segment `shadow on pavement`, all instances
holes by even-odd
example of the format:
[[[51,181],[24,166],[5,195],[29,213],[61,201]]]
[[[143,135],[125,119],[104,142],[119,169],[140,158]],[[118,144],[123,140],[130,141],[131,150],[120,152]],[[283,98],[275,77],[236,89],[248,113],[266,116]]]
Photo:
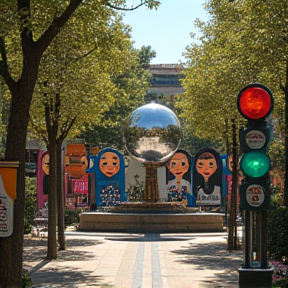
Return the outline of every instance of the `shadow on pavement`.
[[[87,261],[95,259],[96,255],[90,252],[89,249],[83,249],[89,246],[98,245],[103,243],[103,241],[94,239],[66,239],[66,250],[58,252],[58,258],[52,262],[45,259],[47,251],[47,239],[30,239],[24,239],[24,247],[23,260],[26,265],[25,269],[27,270],[33,282],[33,288],[47,288],[70,287],[68,288],[90,287],[115,288],[116,286],[111,282],[107,282],[103,285],[104,278],[101,276],[91,275],[91,270],[85,270],[74,267],[73,261]],[[137,242],[170,241],[183,241],[178,249],[169,251],[178,256],[174,263],[191,266],[191,270],[214,270],[218,272],[211,278],[207,277],[207,281],[199,282],[197,288],[222,288],[227,287],[232,288],[237,287],[238,279],[238,270],[242,261],[243,251],[227,251],[227,245],[223,241],[207,237],[201,239],[202,243],[195,236],[171,234],[163,235],[155,233],[145,233],[147,234],[125,235],[110,237],[105,236],[105,239],[115,241],[133,241]],[[53,266],[54,261],[62,264]],[[189,244],[184,240],[192,240]],[[70,263],[65,264],[65,262],[70,261]]]
[[[103,287],[98,283],[103,278],[95,276],[91,276],[91,271],[83,271],[76,268],[72,269],[70,265],[65,266],[61,266],[61,269],[56,266],[51,268],[51,265],[47,268],[43,267],[52,261],[62,262],[73,261],[80,261],[89,260],[95,258],[95,255],[91,254],[91,252],[79,250],[75,250],[72,248],[81,247],[102,244],[102,241],[82,239],[66,239],[66,250],[58,251],[57,259],[53,260],[46,260],[47,248],[47,239],[27,238],[24,241],[23,261],[25,264],[23,268],[27,270],[32,280],[33,285],[32,288],[38,288],[71,287],[80,287],[85,284],[92,287]],[[109,284],[104,287],[114,287],[115,286]],[[58,284],[52,283],[57,279]],[[44,268],[43,271],[39,269]]]
[[[92,276],[82,271],[77,271],[77,269],[71,272],[71,267],[66,267],[68,268],[62,267],[61,271],[57,270],[51,271],[39,272],[31,277],[34,284],[32,287],[35,288],[43,288],[70,287],[68,288],[77,287],[103,287],[103,285],[99,284],[103,279],[102,277]],[[48,283],[52,279],[57,279],[57,284],[53,283],[54,282]],[[104,287],[115,287],[109,284]],[[46,284],[40,284],[44,282]]]
[[[189,247],[184,247],[178,250],[170,251],[173,253],[177,254],[181,256],[185,255],[185,257],[180,257],[180,260],[176,261],[182,264],[189,265],[189,264],[193,265],[193,269],[200,270],[216,270],[220,272],[217,275],[217,279],[213,279],[213,287],[230,287],[229,283],[233,284],[237,283],[238,279],[238,271],[243,261],[243,252],[240,250],[234,250],[229,252],[227,249],[227,245],[223,244],[223,242],[213,242],[209,243],[205,242],[206,243],[189,243]],[[207,282],[202,284],[208,285],[212,282]],[[214,285],[218,282],[220,286]]]
[[[72,250],[68,247],[79,247],[90,246],[100,244],[102,244],[102,241],[91,240],[70,239],[66,240],[66,250],[58,251],[58,255],[57,260],[59,261],[63,260],[64,261],[82,261],[89,258],[94,257],[91,253],[84,251],[76,250]],[[25,262],[46,261],[47,264],[50,261],[46,260],[47,246],[47,239],[39,240],[31,238],[24,240],[24,244],[23,261]]]

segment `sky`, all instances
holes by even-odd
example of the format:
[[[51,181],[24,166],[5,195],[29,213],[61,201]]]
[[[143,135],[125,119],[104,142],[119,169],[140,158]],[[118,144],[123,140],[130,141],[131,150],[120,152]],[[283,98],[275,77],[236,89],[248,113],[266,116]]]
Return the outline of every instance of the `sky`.
[[[152,59],[151,64],[173,64],[184,60],[182,53],[186,51],[185,47],[194,42],[190,35],[191,32],[199,35],[199,31],[194,26],[194,22],[196,18],[206,21],[208,20],[208,15],[203,6],[206,0],[160,0],[161,4],[157,10],[150,10],[143,6],[133,11],[126,12],[124,18],[124,23],[129,24],[132,29],[132,40],[135,41],[134,47],[138,49],[144,46],[150,45],[152,50],[156,51],[156,57]],[[135,5],[140,2],[139,0],[137,1],[132,1]]]

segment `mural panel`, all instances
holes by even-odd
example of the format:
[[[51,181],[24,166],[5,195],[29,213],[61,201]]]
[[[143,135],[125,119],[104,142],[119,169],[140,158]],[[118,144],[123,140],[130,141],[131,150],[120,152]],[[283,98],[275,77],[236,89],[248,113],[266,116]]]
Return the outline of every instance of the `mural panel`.
[[[199,151],[195,156],[193,163],[193,194],[196,199],[196,204],[200,206],[212,206],[221,204],[222,190],[222,162],[221,157],[218,152],[212,149],[208,148],[204,148]]]
[[[102,207],[113,206],[125,201],[126,201],[125,188],[125,169],[124,158],[122,154],[118,151],[112,148],[106,148],[101,150],[95,159],[96,163],[94,163],[95,169],[95,179],[96,203],[98,207]]]
[[[191,157],[189,153],[183,150],[177,150],[176,152],[168,162],[167,165],[167,183],[168,201],[172,201],[172,202],[176,201],[181,202],[186,206],[195,206],[195,199],[192,194],[191,183]]]

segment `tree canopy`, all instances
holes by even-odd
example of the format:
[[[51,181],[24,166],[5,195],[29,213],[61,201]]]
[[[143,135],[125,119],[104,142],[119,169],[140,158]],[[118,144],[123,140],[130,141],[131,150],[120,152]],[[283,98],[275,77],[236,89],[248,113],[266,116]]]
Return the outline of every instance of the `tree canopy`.
[[[182,115],[187,121],[197,136],[223,139],[226,129],[225,120],[237,119],[238,124],[243,124],[243,119],[237,110],[236,101],[239,91],[248,84],[255,82],[262,83],[271,89],[275,97],[275,108],[273,113],[279,120],[281,124],[283,119],[284,94],[280,88],[286,84],[286,62],[287,48],[281,36],[285,30],[285,13],[288,14],[285,0],[280,2],[255,0],[251,1],[213,1],[206,2],[206,8],[210,15],[209,21],[204,23],[199,20],[195,24],[202,33],[199,42],[193,42],[186,50],[186,58],[183,85],[186,90],[183,97],[179,98],[178,107],[182,108]]]
[[[97,124],[101,123],[103,114],[110,109],[121,90],[113,83],[113,79],[123,74],[125,70],[132,67],[137,60],[137,54],[134,49],[130,40],[130,29],[121,22],[121,17],[112,10],[95,4],[95,7],[90,7],[88,11],[96,11],[97,8],[99,17],[95,21],[94,13],[82,11],[83,7],[75,12],[75,18],[73,22],[69,20],[58,36],[51,44],[44,54],[41,61],[37,83],[32,103],[32,108],[30,114],[33,120],[34,127],[38,126],[36,130],[41,130],[41,119],[44,120],[44,107],[55,102],[55,97],[60,96],[61,105],[59,113],[51,118],[56,117],[60,128],[58,133],[63,132],[73,120],[74,124],[69,135],[70,138],[80,133],[84,123],[88,125]],[[51,114],[55,112],[52,108]],[[34,113],[42,111],[42,113]]]
[[[287,2],[283,0],[277,2],[270,0],[222,1],[212,0],[206,2],[205,8],[210,16],[208,22],[197,20],[195,24],[202,34],[198,41],[191,44],[186,48],[185,76],[182,83],[186,91],[178,100],[176,107],[181,110],[181,115],[187,122],[187,126],[196,136],[219,140],[224,143],[226,137],[231,141],[231,120],[235,121],[238,128],[246,122],[237,110],[237,96],[241,89],[251,83],[260,83],[270,88],[274,96],[275,102],[272,118],[277,129],[271,149],[271,153],[282,150],[287,162],[287,137],[283,138],[283,131],[287,131],[288,72],[287,67],[287,19],[288,11]]]

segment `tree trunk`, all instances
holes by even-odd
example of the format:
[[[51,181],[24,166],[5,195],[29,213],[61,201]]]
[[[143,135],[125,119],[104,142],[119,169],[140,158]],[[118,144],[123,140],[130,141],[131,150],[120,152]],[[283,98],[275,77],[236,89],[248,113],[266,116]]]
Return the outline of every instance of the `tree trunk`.
[[[283,91],[285,95],[285,134],[284,138],[285,138],[284,142],[285,156],[285,170],[284,183],[283,202],[283,206],[288,207],[288,61],[286,61],[286,80],[285,87],[283,87]]]
[[[17,176],[17,195],[14,202],[13,231],[12,236],[0,238],[0,283],[0,288],[21,287],[22,275],[22,264],[23,266],[22,258],[23,252],[24,216],[25,194],[25,159],[26,129],[27,125],[24,123],[28,123],[28,117],[23,115],[28,115],[28,113],[23,113],[28,107],[23,108],[20,113],[11,119],[9,124],[10,128],[7,135],[7,147],[5,155],[5,160],[10,161],[19,161],[19,166]],[[13,138],[13,142],[9,140]]]
[[[47,260],[57,259],[57,241],[56,237],[57,231],[56,232],[57,220],[56,214],[57,208],[57,199],[56,195],[57,189],[57,165],[56,158],[57,160],[56,144],[54,140],[54,142],[49,139],[48,149],[49,153],[49,180],[48,205],[48,235]]]
[[[8,63],[6,57],[5,44],[2,40],[1,54],[2,56],[1,63],[1,74],[11,94],[11,99],[9,121],[7,131],[5,161],[15,161],[19,162],[17,178],[17,185],[16,198],[14,202],[13,232],[11,236],[7,237],[0,237],[0,288],[17,288],[22,287],[23,246],[25,199],[25,163],[26,141],[27,130],[29,118],[29,111],[32,99],[34,89],[38,74],[39,64],[43,53],[59,32],[61,27],[65,24],[77,7],[81,4],[82,0],[75,0],[70,3],[62,16],[58,18],[42,36],[36,46],[30,30],[26,27],[22,28],[20,33],[23,56],[23,65],[20,79],[14,81],[10,75]],[[48,241],[52,237],[56,237],[56,217],[53,216],[53,209],[56,209],[55,205],[49,205],[49,214],[53,217],[50,222],[50,229],[55,229],[54,235],[48,235]],[[18,9],[27,8],[30,12],[30,0],[17,0]],[[49,256],[55,256],[54,247],[49,247]],[[55,194],[56,188],[53,193],[50,193],[51,203],[56,199]],[[56,176],[52,174],[52,179]],[[52,154],[56,154],[55,150]]]
[[[25,208],[25,163],[26,141],[26,137],[29,118],[29,112],[34,88],[37,77],[39,63],[40,59],[39,55],[32,54],[28,59],[24,60],[22,78],[15,83],[11,78],[4,79],[11,93],[10,113],[7,131],[5,161],[19,161],[17,181],[17,194],[14,203],[13,232],[11,236],[0,238],[0,288],[22,287],[22,269],[23,263],[22,259],[23,253],[24,215]]]
[[[228,234],[228,250],[237,250],[236,239],[237,235],[236,234],[235,227],[236,221],[237,199],[237,168],[238,159],[237,155],[237,151],[236,130],[235,121],[233,118],[232,122],[233,136],[233,145],[232,149],[233,155],[233,159],[232,180],[232,188],[230,202],[231,200],[230,207],[229,229]],[[235,236],[234,234],[235,231]]]
[[[62,141],[59,143],[58,141],[57,146],[57,204],[58,218],[57,216],[58,222],[58,236],[59,250],[65,250],[65,231],[64,210],[64,202],[65,196],[63,192],[63,184],[62,186],[63,181],[62,180],[64,176],[63,173],[63,167],[62,158],[63,160],[62,150],[61,145],[62,147]]]

